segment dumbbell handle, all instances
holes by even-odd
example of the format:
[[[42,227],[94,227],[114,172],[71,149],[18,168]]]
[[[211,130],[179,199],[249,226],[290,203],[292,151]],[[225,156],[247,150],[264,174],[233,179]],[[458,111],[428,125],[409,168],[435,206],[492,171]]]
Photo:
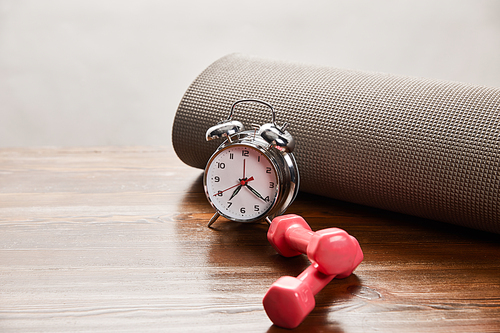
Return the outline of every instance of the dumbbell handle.
[[[315,295],[325,287],[331,280],[335,278],[336,275],[327,275],[322,273],[313,265],[310,265],[296,278],[302,281],[309,286],[313,294]]]
[[[307,248],[310,241],[315,232],[301,227],[292,227],[287,229],[285,233],[285,237],[289,246],[302,253],[307,253]]]

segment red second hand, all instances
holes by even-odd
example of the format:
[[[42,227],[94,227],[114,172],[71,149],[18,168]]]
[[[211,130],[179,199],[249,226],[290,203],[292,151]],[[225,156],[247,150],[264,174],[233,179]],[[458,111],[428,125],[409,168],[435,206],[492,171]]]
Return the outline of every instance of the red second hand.
[[[253,176],[249,178],[250,179],[244,180],[245,179],[241,180],[241,183],[240,181],[241,185],[245,185],[249,182],[255,179],[254,178]]]
[[[231,189],[235,187],[240,185],[240,183],[237,184],[226,189],[222,191],[219,191],[212,196],[215,196],[220,194],[218,193],[222,193]]]
[[[254,178],[253,176],[246,180],[242,179],[239,183],[224,190],[220,191],[219,191],[212,196],[216,196],[220,194],[218,193],[222,193],[229,190],[233,188],[241,185],[245,185],[249,182],[255,179]]]

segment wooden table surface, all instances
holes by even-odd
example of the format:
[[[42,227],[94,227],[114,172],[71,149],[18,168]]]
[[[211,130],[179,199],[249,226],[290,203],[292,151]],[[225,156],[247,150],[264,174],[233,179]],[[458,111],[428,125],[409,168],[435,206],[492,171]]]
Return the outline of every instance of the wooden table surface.
[[[203,193],[201,171],[184,165],[170,148],[126,147],[99,147],[95,148],[22,148],[0,149],[0,332],[288,332],[271,324],[262,306],[262,298],[271,284],[283,275],[296,276],[310,264],[306,257],[285,258],[278,256],[266,240],[267,224],[243,224],[219,220],[211,231],[206,225],[213,212]],[[287,212],[303,215],[315,230],[330,227],[343,228],[358,239],[366,257],[354,274],[344,280],[334,280],[316,296],[316,307],[295,332],[500,332],[500,236],[311,195],[301,192]]]

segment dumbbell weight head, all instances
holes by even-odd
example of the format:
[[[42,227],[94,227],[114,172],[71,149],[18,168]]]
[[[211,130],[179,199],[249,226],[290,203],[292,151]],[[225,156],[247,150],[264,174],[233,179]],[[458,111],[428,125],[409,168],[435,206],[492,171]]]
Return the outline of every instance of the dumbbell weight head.
[[[339,278],[348,277],[364,258],[358,242],[355,238],[342,229],[336,228],[328,228],[316,232],[310,239],[307,249],[307,255],[313,264],[317,265],[318,270],[327,275],[335,275]]]
[[[299,227],[307,230],[312,231],[308,224],[301,216],[293,214],[288,214],[274,218],[269,228],[267,235],[268,240],[278,253],[286,257],[292,257],[300,255],[302,253],[295,249],[290,246],[285,236],[287,231],[291,228]]]
[[[286,328],[296,328],[303,320],[315,307],[315,300],[314,295],[310,288],[307,284],[295,277],[289,276],[283,276],[274,283],[267,292],[263,300],[264,308],[268,316],[275,325]]]
[[[346,270],[345,272],[340,273],[335,277],[338,279],[342,279],[347,277],[352,274],[352,273],[359,265],[362,261],[363,261],[364,257],[362,250],[356,238],[352,236],[350,236],[352,242],[356,248],[356,255],[355,255],[353,263],[350,270]]]

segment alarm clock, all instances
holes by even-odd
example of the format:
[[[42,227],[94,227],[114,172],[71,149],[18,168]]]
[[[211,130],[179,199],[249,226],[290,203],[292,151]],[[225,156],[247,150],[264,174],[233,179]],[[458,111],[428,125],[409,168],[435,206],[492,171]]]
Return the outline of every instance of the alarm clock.
[[[208,200],[216,211],[208,223],[208,228],[221,216],[235,222],[255,222],[263,219],[270,224],[273,217],[283,214],[296,197],[299,189],[299,173],[296,160],[292,152],[296,143],[287,129],[287,122],[280,126],[276,125],[276,114],[274,108],[266,102],[254,99],[237,100],[232,106],[227,119],[208,129],[206,133],[206,141],[222,138],[226,139],[217,149],[210,158],[206,166],[203,179],[204,189]],[[239,103],[259,103],[269,108],[272,116],[271,123],[261,125],[253,124],[254,130],[245,130],[242,123],[233,119],[234,109]]]

